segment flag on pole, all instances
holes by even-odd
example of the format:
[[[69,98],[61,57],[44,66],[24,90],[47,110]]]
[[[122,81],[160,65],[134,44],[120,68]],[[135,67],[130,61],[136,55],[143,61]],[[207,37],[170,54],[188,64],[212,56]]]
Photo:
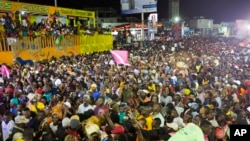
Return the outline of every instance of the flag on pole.
[[[116,63],[116,64],[120,65],[119,64],[127,65],[125,66],[130,66],[128,56],[128,51],[124,50],[115,50],[111,51],[112,56],[114,60]]]
[[[58,35],[56,38],[55,42],[57,46],[59,46],[63,39],[63,36],[62,35]]]
[[[2,76],[6,76],[9,80],[10,76],[10,72],[8,68],[6,67],[8,66],[3,65],[2,64],[1,69]]]

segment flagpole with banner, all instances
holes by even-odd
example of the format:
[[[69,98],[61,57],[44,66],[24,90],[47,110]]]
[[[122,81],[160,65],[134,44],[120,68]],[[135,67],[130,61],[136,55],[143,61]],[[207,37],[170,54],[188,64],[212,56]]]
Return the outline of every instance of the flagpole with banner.
[[[111,53],[114,60],[117,65],[121,65],[130,66],[128,55],[128,51],[126,50],[112,50]]]
[[[3,79],[5,77],[9,79],[10,79],[10,72],[6,65],[2,65],[1,68],[1,72]]]

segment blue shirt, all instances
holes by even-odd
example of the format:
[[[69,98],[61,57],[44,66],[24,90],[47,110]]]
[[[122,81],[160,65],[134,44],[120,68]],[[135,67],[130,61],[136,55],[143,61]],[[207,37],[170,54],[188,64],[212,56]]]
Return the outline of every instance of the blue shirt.
[[[94,99],[95,100],[99,98],[100,94],[100,92],[98,91],[94,91],[96,92],[92,92],[92,96]]]
[[[165,71],[165,73],[169,74],[171,70],[172,69],[168,66],[166,66]]]
[[[17,108],[10,108],[10,112],[14,114],[16,117],[18,115],[18,111]]]
[[[52,88],[51,93],[52,95],[56,95],[58,90],[57,88]]]

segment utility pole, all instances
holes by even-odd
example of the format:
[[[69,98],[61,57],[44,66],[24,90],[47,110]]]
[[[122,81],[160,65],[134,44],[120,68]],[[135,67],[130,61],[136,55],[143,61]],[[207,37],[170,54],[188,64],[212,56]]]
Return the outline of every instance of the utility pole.
[[[54,0],[54,6],[57,7],[57,0]]]

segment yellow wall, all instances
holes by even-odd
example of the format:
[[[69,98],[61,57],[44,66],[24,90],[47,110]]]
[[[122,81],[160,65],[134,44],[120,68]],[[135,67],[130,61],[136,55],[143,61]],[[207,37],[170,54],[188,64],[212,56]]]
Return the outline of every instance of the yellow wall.
[[[10,65],[16,57],[20,57],[24,59],[25,60],[39,60],[48,59],[52,57],[53,56],[57,57],[57,58],[64,55],[79,54],[83,54],[97,52],[101,52],[109,50],[113,48],[113,44],[112,35],[100,35],[96,34],[94,35],[76,35],[73,37],[69,37],[71,38],[64,37],[61,43],[61,46],[57,46],[55,42],[55,38],[53,37],[38,38],[34,40],[29,38],[24,38],[21,40],[17,40],[15,44],[14,42],[11,46],[11,51],[6,47],[7,45],[2,46],[2,44],[0,44],[0,63],[5,63]],[[4,48],[4,50],[1,49]]]
[[[9,52],[0,52],[0,57],[1,55],[0,59],[0,63],[5,63],[10,65],[11,63],[12,65],[13,60],[12,55],[13,57],[12,52],[8,51]]]
[[[70,55],[71,53],[78,54],[76,51],[79,48],[75,47],[71,49],[66,49],[66,51],[62,52],[59,51],[53,48],[46,48],[42,49],[42,51],[38,53],[34,54],[30,54],[29,51],[21,51],[17,57],[20,57],[25,60],[35,60],[39,61],[40,60],[47,59],[47,55],[49,59],[50,58],[53,56],[57,57],[57,58],[64,55]],[[6,52],[0,52],[0,63],[5,63],[9,65],[11,65],[15,59],[12,52],[10,51]],[[73,49],[77,49],[75,50]],[[48,55],[49,53],[49,57]]]

